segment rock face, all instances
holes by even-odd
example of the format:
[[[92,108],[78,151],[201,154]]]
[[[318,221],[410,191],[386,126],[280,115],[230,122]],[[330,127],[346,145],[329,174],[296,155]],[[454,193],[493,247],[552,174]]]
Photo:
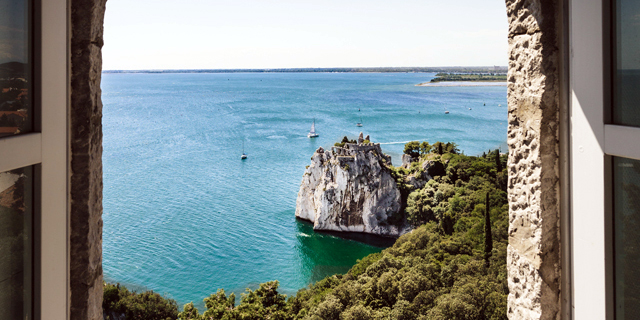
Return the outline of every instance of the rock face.
[[[558,41],[562,31],[556,21],[561,21],[561,2],[534,0],[506,0],[509,22],[509,59],[508,88],[509,124],[508,133],[509,155],[508,167],[509,177],[508,188],[509,210],[509,245],[507,249],[508,279],[509,292],[507,309],[509,319],[565,319],[560,313],[561,301],[561,273],[559,197],[560,193],[559,174],[559,137],[558,133],[559,113],[561,59],[558,51],[562,46]]]
[[[424,187],[428,181],[433,178],[429,175],[429,168],[433,165],[433,161],[428,160],[423,162],[422,162],[421,166],[422,172],[418,172],[408,175],[405,179],[405,183],[412,185],[414,189],[420,189]],[[404,154],[403,157],[404,160]]]
[[[410,167],[411,163],[416,161],[418,160],[414,158],[407,154],[402,154],[401,158],[401,162],[402,162],[401,166],[406,169]]]
[[[385,163],[391,164],[390,157],[383,154],[379,144],[347,144],[343,147],[332,147],[330,151],[319,148],[314,154],[311,162],[304,174],[296,202],[296,217],[313,222],[315,230],[323,230],[361,232],[396,237],[409,231],[409,227],[392,225],[388,219],[401,210],[401,197],[400,190]]]

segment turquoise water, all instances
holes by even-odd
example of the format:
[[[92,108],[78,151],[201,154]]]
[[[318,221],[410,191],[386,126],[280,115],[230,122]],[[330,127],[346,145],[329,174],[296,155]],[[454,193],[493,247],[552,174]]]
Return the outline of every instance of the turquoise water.
[[[417,83],[429,81],[435,74],[393,73],[350,74],[336,73],[236,73],[232,74],[103,74],[104,174],[104,222],[103,245],[105,279],[139,289],[151,289],[176,299],[180,305],[192,301],[201,305],[202,299],[220,288],[238,293],[265,281],[280,280],[282,292],[289,294],[329,274],[346,272],[355,261],[370,253],[381,251],[381,247],[314,232],[309,224],[294,220],[295,203],[300,181],[312,154],[319,146],[328,147],[345,135],[354,139],[361,130],[381,145],[397,165],[405,142],[413,140],[454,141],[469,155],[479,154],[486,150],[500,148],[506,152],[507,123],[506,87],[414,87]],[[318,139],[308,139],[306,135],[315,116]],[[243,139],[248,160],[240,161]],[[355,127],[361,116],[364,127]]]

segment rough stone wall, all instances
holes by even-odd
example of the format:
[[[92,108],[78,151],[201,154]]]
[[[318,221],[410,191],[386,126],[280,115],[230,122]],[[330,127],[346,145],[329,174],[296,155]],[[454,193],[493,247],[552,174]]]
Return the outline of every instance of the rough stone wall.
[[[71,54],[70,59],[71,67],[70,80],[71,84],[70,125],[69,133],[70,145],[70,307],[70,320],[102,319],[102,294],[103,290],[102,261],[102,156],[102,108],[100,84],[102,65],[101,49],[103,42],[103,23],[106,0],[71,0]]]
[[[509,114],[508,138],[509,152],[509,182],[508,187],[509,211],[508,282],[509,288],[508,313],[509,319],[558,319],[560,315],[560,280],[559,193],[559,141],[558,137],[559,83],[560,78],[558,32],[559,23],[556,16],[562,1],[542,0],[506,0],[509,28],[508,40],[509,46],[508,96]]]

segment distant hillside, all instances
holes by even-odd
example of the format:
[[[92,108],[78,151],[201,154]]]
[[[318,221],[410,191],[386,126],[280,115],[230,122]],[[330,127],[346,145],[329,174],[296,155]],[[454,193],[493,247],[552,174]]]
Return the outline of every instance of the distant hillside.
[[[25,77],[27,66],[25,63],[17,62],[9,62],[7,63],[0,64],[0,79],[5,78]]]
[[[369,72],[396,73],[426,72],[431,73],[436,72],[459,73],[507,73],[507,66],[475,66],[473,67],[387,67],[365,68],[289,68],[267,69],[177,69],[155,70],[103,70],[103,73],[284,73],[307,72],[320,72],[351,73],[365,73]]]

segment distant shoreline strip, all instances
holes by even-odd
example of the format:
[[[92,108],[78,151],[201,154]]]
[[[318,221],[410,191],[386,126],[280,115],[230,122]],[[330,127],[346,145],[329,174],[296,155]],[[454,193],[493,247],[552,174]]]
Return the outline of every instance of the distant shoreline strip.
[[[449,82],[445,83],[441,82],[436,82],[434,83],[428,82],[417,84],[414,86],[427,87],[471,87],[494,86],[507,86],[508,82],[475,82],[471,81],[469,82]]]

